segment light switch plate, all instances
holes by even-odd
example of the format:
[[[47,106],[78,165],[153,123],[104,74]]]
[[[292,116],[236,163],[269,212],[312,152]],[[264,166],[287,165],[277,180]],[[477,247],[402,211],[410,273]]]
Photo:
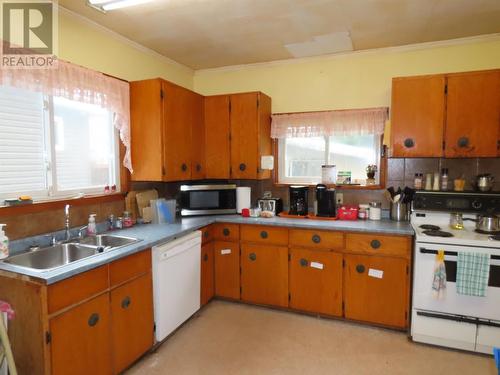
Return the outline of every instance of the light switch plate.
[[[274,156],[270,155],[266,155],[261,157],[261,169],[266,170],[273,170],[274,168]]]

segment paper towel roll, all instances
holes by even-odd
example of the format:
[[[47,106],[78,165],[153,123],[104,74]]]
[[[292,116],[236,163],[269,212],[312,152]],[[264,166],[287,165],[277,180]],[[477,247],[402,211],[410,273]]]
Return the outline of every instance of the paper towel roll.
[[[249,187],[237,187],[236,190],[236,203],[237,213],[241,213],[243,208],[250,208],[251,206],[251,188]]]

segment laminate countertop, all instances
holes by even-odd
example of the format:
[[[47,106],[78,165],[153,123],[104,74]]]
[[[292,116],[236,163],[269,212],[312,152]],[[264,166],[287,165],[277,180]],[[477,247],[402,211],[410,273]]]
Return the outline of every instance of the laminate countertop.
[[[110,234],[137,238],[141,241],[113,250],[106,251],[58,268],[44,271],[39,271],[6,263],[0,261],[0,270],[28,276],[46,284],[51,284],[105,264],[138,252],[156,245],[166,243],[192,232],[205,226],[216,222],[242,224],[281,226],[285,227],[353,232],[361,232],[413,236],[414,232],[409,222],[396,222],[385,219],[378,221],[342,221],[338,220],[334,221],[285,218],[276,217],[272,218],[245,218],[238,215],[215,215],[180,219],[172,224],[149,224],[137,225],[131,228],[114,231]],[[23,239],[15,242],[26,242],[26,249],[33,239]]]

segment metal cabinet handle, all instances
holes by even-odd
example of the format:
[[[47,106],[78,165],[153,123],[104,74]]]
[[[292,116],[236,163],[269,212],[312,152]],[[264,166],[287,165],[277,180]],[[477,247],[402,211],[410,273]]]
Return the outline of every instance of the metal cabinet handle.
[[[381,244],[379,240],[375,239],[370,242],[370,246],[374,249],[376,249],[380,248]]]
[[[200,172],[202,168],[200,164],[196,164],[196,171],[199,172]]]
[[[208,254],[205,253],[203,257],[204,262],[205,261],[208,261]]]
[[[308,261],[306,259],[302,258],[301,258],[299,262],[302,267],[304,267],[308,265]]]
[[[406,138],[404,141],[404,146],[407,148],[413,148],[415,145],[415,143],[413,139],[411,138]]]
[[[356,271],[359,273],[364,273],[365,269],[365,266],[361,264],[358,264],[356,267]]]
[[[245,163],[241,163],[239,166],[240,171],[244,171],[246,169],[246,165]]]
[[[231,231],[227,228],[224,228],[223,231],[223,235],[225,236],[229,236],[230,232]]]
[[[465,148],[469,146],[469,138],[467,137],[460,137],[457,141],[457,146],[460,148]]]
[[[251,253],[249,254],[249,258],[251,261],[255,261],[256,259],[257,258],[255,253]]]
[[[263,239],[267,239],[268,237],[268,232],[264,230],[265,231],[261,231],[260,233],[260,237]]]
[[[186,164],[184,162],[181,166],[181,170],[184,172],[188,170],[186,169],[188,169]]]
[[[207,231],[206,230],[203,234],[204,238],[208,238],[209,236],[209,232]]]
[[[312,242],[316,243],[317,244],[321,242],[321,238],[320,235],[314,234],[312,237]]]
[[[91,314],[88,320],[88,325],[91,327],[95,326],[98,323],[99,319],[99,315],[98,313],[95,313]]]
[[[131,302],[131,298],[128,296],[127,296],[122,300],[121,307],[124,309],[128,308],[130,306]]]

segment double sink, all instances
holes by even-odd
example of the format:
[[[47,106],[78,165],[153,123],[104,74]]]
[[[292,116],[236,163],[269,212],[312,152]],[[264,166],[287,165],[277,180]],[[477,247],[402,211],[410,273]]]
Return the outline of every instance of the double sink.
[[[141,240],[140,239],[112,235],[103,234],[95,236],[72,240],[65,243],[61,243],[51,246],[9,257],[2,262],[30,269],[36,271],[46,271],[73,263],[104,252],[132,244]]]

